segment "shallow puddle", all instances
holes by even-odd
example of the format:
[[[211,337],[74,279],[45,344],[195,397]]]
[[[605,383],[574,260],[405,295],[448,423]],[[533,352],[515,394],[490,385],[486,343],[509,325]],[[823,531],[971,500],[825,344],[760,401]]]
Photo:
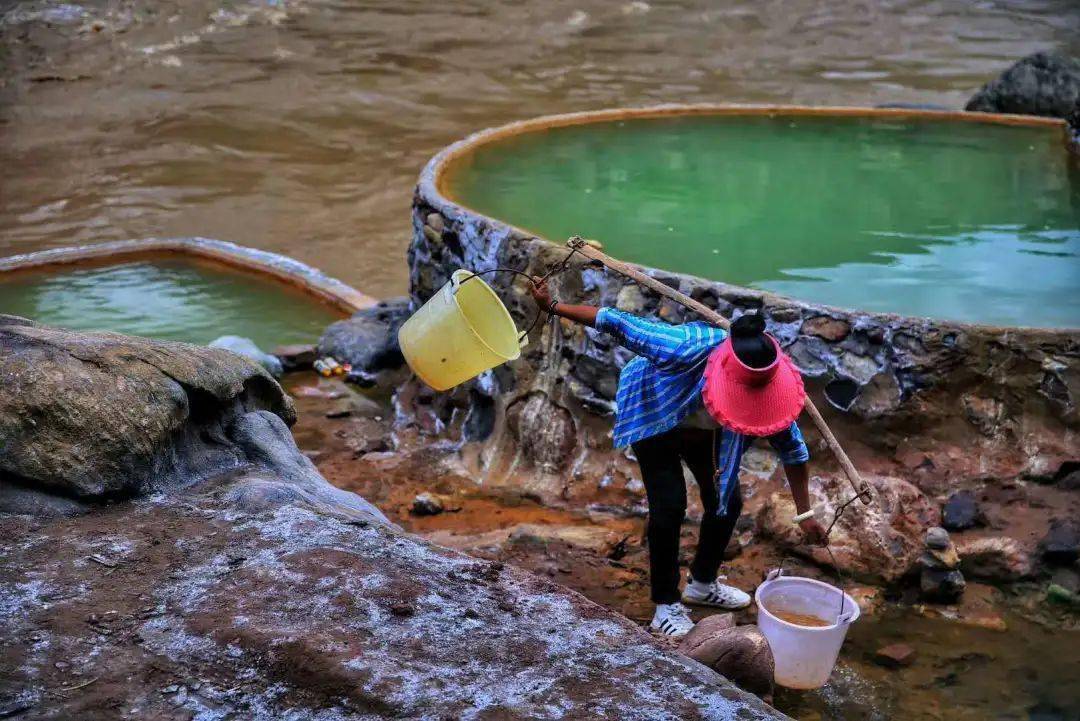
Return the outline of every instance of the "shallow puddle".
[[[1080,658],[1077,653],[1080,632],[1045,628],[1014,614],[1005,614],[1009,629],[1005,632],[971,627],[944,620],[922,617],[914,609],[892,607],[876,617],[863,617],[851,627],[842,650],[839,664],[825,688],[814,692],[778,691],[776,707],[800,721],[883,721],[890,718],[913,721],[1075,721],[1080,718],[1080,685],[1077,680]],[[905,643],[915,648],[918,656],[910,667],[890,671],[872,662],[873,651],[891,643]]]
[[[343,315],[316,299],[276,281],[226,269],[215,264],[173,259],[158,259],[105,266],[15,273],[0,277],[0,312],[28,317],[40,323],[78,330],[104,330],[155,338],[205,344],[223,335],[237,335],[251,338],[265,351],[279,344],[315,342],[325,327]]]

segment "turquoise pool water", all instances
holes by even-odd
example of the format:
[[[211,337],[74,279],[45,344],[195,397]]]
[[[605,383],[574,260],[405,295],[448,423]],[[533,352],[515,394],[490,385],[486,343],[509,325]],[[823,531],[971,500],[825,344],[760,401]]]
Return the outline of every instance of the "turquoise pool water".
[[[205,344],[224,334],[248,336],[266,351],[279,344],[316,341],[325,327],[343,316],[314,298],[276,282],[206,264],[171,259],[153,260],[48,272],[37,271],[0,276],[0,312],[32,318],[41,323],[79,330],[106,330],[155,338]]]
[[[523,134],[486,144],[448,166],[441,188],[451,200],[559,243],[574,234],[600,239],[610,254],[634,262],[838,306],[981,323],[1080,328],[1080,167],[1065,149],[1059,129],[940,121],[791,116],[685,116],[586,124]]]

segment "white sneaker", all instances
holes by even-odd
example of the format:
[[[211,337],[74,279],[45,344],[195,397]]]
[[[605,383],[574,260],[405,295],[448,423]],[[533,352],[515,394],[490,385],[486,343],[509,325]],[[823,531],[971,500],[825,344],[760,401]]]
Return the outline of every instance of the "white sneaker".
[[[694,627],[694,623],[690,618],[688,609],[679,602],[669,604],[657,604],[653,619],[650,625],[651,630],[663,635],[675,638],[680,638],[686,635]]]
[[[708,606],[731,610],[735,610],[747,607],[750,603],[751,597],[746,593],[734,587],[723,584],[717,580],[710,583],[699,582],[691,579],[682,595],[682,601],[690,604]]]

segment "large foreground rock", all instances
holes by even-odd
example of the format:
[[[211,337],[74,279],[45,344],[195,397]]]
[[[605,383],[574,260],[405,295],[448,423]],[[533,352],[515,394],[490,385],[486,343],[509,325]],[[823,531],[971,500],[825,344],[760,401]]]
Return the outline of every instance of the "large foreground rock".
[[[164,503],[137,502],[78,517],[43,522],[19,515],[0,519],[0,537],[19,540],[0,548],[0,638],[0,702],[25,706],[27,719],[200,718],[293,719],[765,719],[782,717],[689,658],[664,649],[634,624],[555,584],[500,564],[480,561],[397,532],[384,524],[342,520],[289,504],[258,513],[239,512],[220,490],[209,489]]]
[[[285,422],[293,413],[278,385],[254,364],[222,351],[100,334],[86,335],[11,323],[3,327],[6,381],[0,388],[5,467],[0,486],[25,502],[19,511],[55,510],[49,500],[77,505],[80,515],[52,517],[0,511],[0,716],[24,719],[587,719],[768,719],[782,717],[703,666],[659,645],[636,625],[553,583],[496,563],[481,561],[404,534],[361,497],[330,486],[294,444]],[[49,458],[49,453],[66,454],[67,468]],[[160,483],[152,469],[169,470],[168,482]],[[132,443],[132,457],[121,454],[123,443]],[[119,502],[116,488],[135,498]]]
[[[780,545],[824,565],[832,565],[832,559],[845,573],[869,580],[895,582],[914,569],[923,550],[923,540],[929,528],[938,524],[939,511],[917,487],[901,479],[873,476],[867,478],[874,494],[870,506],[857,501],[849,505],[831,532],[828,549],[804,544],[799,529],[790,520],[798,513],[787,491],[771,495],[759,514],[758,522],[764,533],[776,539]],[[853,491],[842,476],[816,478],[810,485],[812,506],[821,509],[827,526],[839,505],[853,497]]]

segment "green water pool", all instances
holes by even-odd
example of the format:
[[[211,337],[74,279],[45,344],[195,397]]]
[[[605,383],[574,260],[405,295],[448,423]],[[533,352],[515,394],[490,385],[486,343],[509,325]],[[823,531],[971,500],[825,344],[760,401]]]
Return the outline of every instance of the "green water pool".
[[[559,243],[576,234],[601,240],[607,252],[624,260],[837,306],[980,323],[1080,328],[1080,166],[1066,150],[1061,129],[899,118],[713,115],[606,121],[519,134],[483,144],[448,164],[439,186],[450,200]]]
[[[0,278],[0,312],[31,318],[41,323],[79,330],[106,330],[161,339],[205,344],[226,333],[248,337],[266,351],[279,344],[315,342],[326,325],[343,317],[332,308],[307,295],[272,280],[263,279],[210,264],[173,259],[151,260],[49,272],[21,272]]]

